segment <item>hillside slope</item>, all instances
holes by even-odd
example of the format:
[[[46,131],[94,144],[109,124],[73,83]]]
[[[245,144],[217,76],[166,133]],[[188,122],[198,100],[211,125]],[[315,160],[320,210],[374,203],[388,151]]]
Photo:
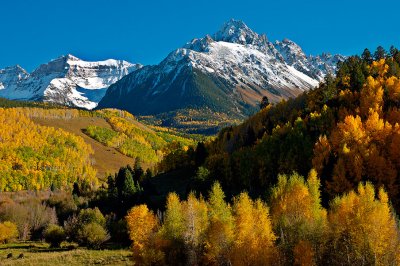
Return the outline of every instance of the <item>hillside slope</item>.
[[[89,126],[96,126],[108,128],[112,127],[106,122],[104,118],[94,117],[77,117],[66,120],[54,118],[33,118],[32,120],[37,124],[51,127],[60,128],[83,138],[84,141],[91,146],[94,152],[91,157],[93,162],[93,166],[97,171],[98,178],[104,178],[108,174],[117,172],[121,166],[131,165],[134,163],[134,159],[121,153],[113,147],[108,147],[85,134],[83,130]]]

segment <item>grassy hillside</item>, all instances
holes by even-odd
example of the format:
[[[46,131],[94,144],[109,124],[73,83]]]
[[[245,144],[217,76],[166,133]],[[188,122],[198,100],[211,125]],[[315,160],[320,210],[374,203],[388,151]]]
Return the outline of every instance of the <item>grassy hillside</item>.
[[[143,124],[130,114],[123,111],[108,109],[93,111],[94,112],[82,110],[66,108],[61,108],[44,104],[35,103],[15,102],[1,99],[0,104],[7,108],[4,110],[15,110],[29,120],[31,124],[38,127],[42,126],[59,129],[63,132],[72,133],[72,136],[79,136],[94,151],[89,155],[90,163],[97,172],[97,177],[103,179],[107,175],[118,171],[121,166],[133,165],[138,158],[143,168],[154,168],[162,158],[165,152],[164,148],[170,143],[174,142],[178,142],[185,146],[189,146],[194,145],[196,141],[204,138],[199,135],[189,135],[185,133],[181,133],[176,130],[149,124]],[[23,156],[30,156],[28,153]]]
[[[131,253],[128,249],[112,250],[90,250],[82,248],[72,249],[68,248],[52,249],[46,244],[39,242],[25,242],[27,243],[5,244],[0,246],[0,265],[5,266],[22,265],[47,266],[68,265],[72,266],[89,265],[93,265],[97,264],[102,265],[114,265],[118,266],[127,265],[132,265],[131,257]],[[7,254],[13,254],[13,258],[7,258]],[[19,254],[23,254],[23,258],[18,259]]]
[[[106,146],[85,134],[82,130],[88,127],[103,127],[111,130],[111,126],[103,118],[95,117],[75,117],[67,120],[55,118],[33,118],[34,122],[40,125],[49,126],[62,129],[66,131],[74,134],[83,138],[84,141],[91,146],[94,152],[92,156],[93,167],[97,170],[98,177],[104,178],[106,174],[116,172],[122,166],[135,163],[133,159],[121,153],[114,148]]]
[[[192,136],[185,134],[178,133],[177,131],[155,126],[148,126],[139,122],[135,117],[128,113],[117,110],[105,109],[94,112],[94,114],[104,118],[112,128],[97,126],[89,126],[85,128],[84,132],[89,136],[109,147],[113,147],[122,153],[134,159],[139,158],[142,163],[148,166],[155,166],[162,158],[165,152],[164,149],[169,143],[178,142],[185,146],[193,146],[195,143],[195,138],[199,138],[199,136]]]

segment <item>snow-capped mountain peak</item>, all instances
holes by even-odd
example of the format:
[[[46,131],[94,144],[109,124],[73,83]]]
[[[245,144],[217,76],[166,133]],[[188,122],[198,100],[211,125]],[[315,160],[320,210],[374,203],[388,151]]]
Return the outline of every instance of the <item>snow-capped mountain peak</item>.
[[[9,86],[13,86],[10,84],[15,84],[24,79],[29,75],[23,68],[18,65],[14,65],[16,66],[6,67],[5,69],[1,69],[0,72],[0,90],[4,90],[4,89]]]
[[[34,100],[41,100],[55,102],[63,104],[91,109],[97,106],[97,104],[104,95],[108,87],[119,80],[126,75],[143,66],[139,64],[134,64],[121,60],[108,59],[108,60],[92,62],[82,60],[75,56],[68,54],[59,57],[45,64],[41,65],[30,74],[18,66],[0,70],[0,96],[11,99]]]
[[[215,111],[227,113],[235,117],[243,117],[255,111],[261,98],[266,95],[272,103],[286,98],[293,97],[304,91],[316,87],[326,74],[335,71],[337,61],[341,60],[340,56],[329,57],[325,56],[306,56],[301,47],[292,41],[286,39],[281,42],[270,43],[265,34],[259,34],[253,31],[243,21],[231,19],[222,26],[215,34],[207,35],[202,38],[196,38],[172,52],[158,65],[144,67],[111,86],[100,103],[98,107],[112,107],[126,109],[135,114],[154,114],[187,108],[208,108]]]
[[[221,29],[212,36],[215,41],[222,41],[226,42],[242,44],[243,45],[247,44],[251,44],[256,45],[267,41],[266,35],[259,35],[250,29],[243,21],[239,20],[231,19],[223,25]]]

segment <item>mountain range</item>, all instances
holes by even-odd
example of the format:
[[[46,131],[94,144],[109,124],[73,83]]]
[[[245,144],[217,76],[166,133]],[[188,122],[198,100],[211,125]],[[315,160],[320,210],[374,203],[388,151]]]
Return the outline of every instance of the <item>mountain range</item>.
[[[195,109],[206,109],[227,114],[232,117],[242,118],[254,112],[263,96],[267,96],[271,102],[276,102],[286,98],[293,97],[318,85],[325,75],[335,73],[337,63],[344,60],[345,56],[337,55],[323,54],[319,56],[307,56],[297,44],[287,39],[282,41],[270,42],[265,35],[260,35],[250,29],[244,22],[232,19],[224,24],[220,30],[212,35],[208,35],[203,38],[193,40],[182,47],[170,53],[160,64],[152,66],[146,66],[128,75],[109,87],[106,94],[100,102],[98,107],[116,107],[125,109],[135,114],[150,115],[190,108]]]
[[[173,51],[161,62],[157,65],[144,66],[119,60],[110,60],[95,62],[84,61],[71,55],[62,56],[38,67],[34,72],[28,73],[18,65],[0,70],[0,97],[12,99],[41,100],[90,109],[112,107],[126,110],[136,115],[157,115],[191,109],[222,113],[232,118],[241,119],[256,111],[262,97],[267,96],[272,103],[297,95],[318,85],[327,74],[335,74],[337,63],[344,60],[344,56],[325,53],[317,56],[306,55],[300,46],[288,39],[272,42],[265,35],[254,32],[242,21],[232,19],[224,24],[217,33],[194,39],[183,46]]]
[[[94,109],[105,94],[108,87],[126,75],[143,66],[139,64],[133,64],[125,61],[109,59],[104,61],[91,62],[84,61],[72,55],[68,54],[51,61],[49,63],[41,65],[30,74],[18,65],[0,70],[0,97],[18,100],[29,100],[55,102],[61,104],[89,109]]]

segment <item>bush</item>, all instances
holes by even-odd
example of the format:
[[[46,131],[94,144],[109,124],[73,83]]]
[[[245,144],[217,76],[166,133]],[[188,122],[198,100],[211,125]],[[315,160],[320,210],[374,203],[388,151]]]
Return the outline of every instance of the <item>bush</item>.
[[[69,237],[69,240],[76,241],[82,246],[86,246],[90,248],[98,248],[103,243],[109,239],[108,231],[105,229],[106,225],[106,219],[97,207],[93,209],[87,209],[81,210],[77,216],[72,216],[64,223],[64,227],[68,237]]]
[[[106,223],[106,219],[105,218],[99,209],[97,207],[93,209],[87,209],[81,210],[78,216],[78,225],[82,225],[81,226],[92,223],[96,223],[102,226],[103,227],[105,227]]]
[[[70,216],[78,210],[78,206],[76,204],[72,195],[67,192],[59,191],[60,192],[53,193],[50,195],[46,202],[47,205],[52,208],[55,208],[58,220],[58,221],[61,225]]]
[[[50,243],[51,247],[56,248],[60,247],[60,244],[66,239],[66,235],[64,229],[60,226],[52,224],[50,224],[46,229],[44,233],[45,242]]]
[[[0,243],[7,242],[8,242],[13,239],[18,237],[18,231],[17,227],[14,223],[7,221],[3,223],[0,223]]]
[[[110,237],[104,227],[97,223],[92,222],[83,226],[79,231],[78,234],[78,241],[82,244],[90,248],[94,248],[95,249],[99,248],[102,244],[110,238]]]
[[[16,225],[18,229],[20,239],[25,240],[31,239],[32,240],[38,239],[42,237],[43,231],[49,224],[57,224],[57,218],[56,213],[54,208],[51,208],[41,202],[39,199],[32,195],[22,196],[22,200],[14,201],[11,199],[5,203],[1,204],[0,209],[0,220],[10,221]]]

